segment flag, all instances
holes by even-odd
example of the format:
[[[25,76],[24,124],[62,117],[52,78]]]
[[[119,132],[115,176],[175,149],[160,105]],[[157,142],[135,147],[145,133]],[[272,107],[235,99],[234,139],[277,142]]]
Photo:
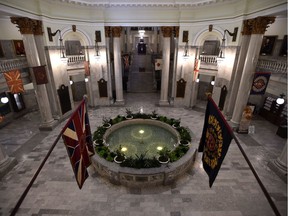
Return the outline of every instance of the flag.
[[[155,59],[155,70],[162,70],[162,59]]]
[[[90,76],[90,72],[89,61],[84,61],[84,64],[85,76]]]
[[[62,137],[67,150],[77,183],[81,190],[85,180],[89,177],[87,169],[91,163],[90,156],[94,155],[94,152],[90,127],[88,115],[86,108],[85,100],[84,99],[72,115],[63,129]]]
[[[202,157],[203,167],[209,177],[209,186],[211,187],[218,173],[225,156],[227,152],[231,141],[233,137],[233,132],[232,130],[224,118],[221,112],[211,97],[208,97],[208,101],[206,111],[202,135],[199,146],[198,151],[203,153]]]
[[[265,93],[268,83],[271,73],[267,72],[259,72],[255,73],[250,93],[253,94],[261,95],[265,94]]]
[[[4,75],[5,78],[10,91],[13,94],[20,93],[24,92],[23,82],[22,81],[20,72],[17,68],[17,70],[9,71],[10,72],[5,72]]]
[[[45,66],[35,66],[37,67],[33,67],[33,70],[36,82],[37,85],[46,84],[48,83],[48,79],[46,73]]]
[[[199,72],[201,60],[199,59],[195,59],[194,72],[194,82],[197,78],[197,76]]]

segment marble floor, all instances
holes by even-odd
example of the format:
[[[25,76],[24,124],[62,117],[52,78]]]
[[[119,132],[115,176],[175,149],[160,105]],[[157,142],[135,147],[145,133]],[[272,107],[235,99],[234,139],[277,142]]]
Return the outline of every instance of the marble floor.
[[[195,163],[188,172],[173,185],[147,188],[129,188],[112,184],[98,175],[93,169],[89,166],[89,177],[85,182],[83,188],[79,190],[73,174],[67,153],[62,140],[60,139],[19,209],[17,215],[27,215],[36,216],[53,215],[57,216],[63,215],[132,216],[243,216],[270,216],[275,215],[234,140],[232,141],[228,152],[212,188],[209,188],[208,178],[202,167],[201,158],[201,152],[197,155]],[[66,121],[62,122],[53,131],[47,132],[38,130],[40,116],[39,112],[35,111],[20,118],[0,129],[0,143],[7,154],[17,160],[18,164],[0,179],[0,215],[9,215],[54,141],[64,125]],[[288,141],[276,135],[277,127],[258,116],[254,116],[252,123],[255,127],[255,134],[236,135],[263,183],[282,215],[287,215],[287,184],[276,175],[267,165],[269,161],[277,158]],[[189,127],[192,132],[193,144],[197,148],[202,131],[204,117],[205,105],[191,109],[172,107],[160,107],[156,105],[159,100],[159,93],[125,93],[125,99],[126,105],[122,107],[103,107],[89,110],[89,115],[92,132],[102,123],[103,116],[114,117],[119,114],[125,114],[125,108],[129,107],[134,113],[143,107],[144,112],[150,113],[155,109],[159,114],[168,115],[175,118],[181,118],[182,125]]]

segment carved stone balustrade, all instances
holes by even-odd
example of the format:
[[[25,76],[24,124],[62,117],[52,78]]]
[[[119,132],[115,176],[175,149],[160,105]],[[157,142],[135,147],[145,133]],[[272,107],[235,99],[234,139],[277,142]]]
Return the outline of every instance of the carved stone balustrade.
[[[0,73],[6,72],[9,71],[16,69],[26,68],[28,67],[28,63],[26,57],[22,57],[24,58],[10,59],[4,60],[0,60]]]

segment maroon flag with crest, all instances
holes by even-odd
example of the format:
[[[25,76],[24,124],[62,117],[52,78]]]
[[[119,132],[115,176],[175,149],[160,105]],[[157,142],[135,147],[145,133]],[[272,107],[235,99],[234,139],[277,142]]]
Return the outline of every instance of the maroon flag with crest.
[[[87,169],[91,163],[90,156],[94,155],[94,152],[90,127],[87,110],[86,107],[85,100],[83,100],[74,113],[73,113],[63,129],[62,137],[67,150],[77,183],[81,190],[85,180],[89,177]]]

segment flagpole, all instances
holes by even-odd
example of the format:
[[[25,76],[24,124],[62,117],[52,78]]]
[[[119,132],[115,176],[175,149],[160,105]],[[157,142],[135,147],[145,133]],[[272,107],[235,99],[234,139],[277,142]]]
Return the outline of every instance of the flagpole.
[[[254,175],[264,194],[270,205],[274,212],[276,216],[281,216],[281,215],[275,204],[272,199],[267,190],[260,179],[256,171],[250,161],[248,157],[242,147],[240,143],[234,133],[235,132],[232,132],[232,136],[241,152],[249,166],[249,167]]]
[[[32,186],[38,175],[42,169],[46,162],[56,145],[63,133],[66,127],[63,127],[61,131],[54,142],[50,148],[48,152],[43,160],[32,178],[30,182],[23,193],[22,194],[14,208],[11,213],[10,216],[15,216],[18,210],[22,203],[29,191]],[[75,111],[72,113],[71,117],[78,109],[80,105],[81,107],[82,101]]]

